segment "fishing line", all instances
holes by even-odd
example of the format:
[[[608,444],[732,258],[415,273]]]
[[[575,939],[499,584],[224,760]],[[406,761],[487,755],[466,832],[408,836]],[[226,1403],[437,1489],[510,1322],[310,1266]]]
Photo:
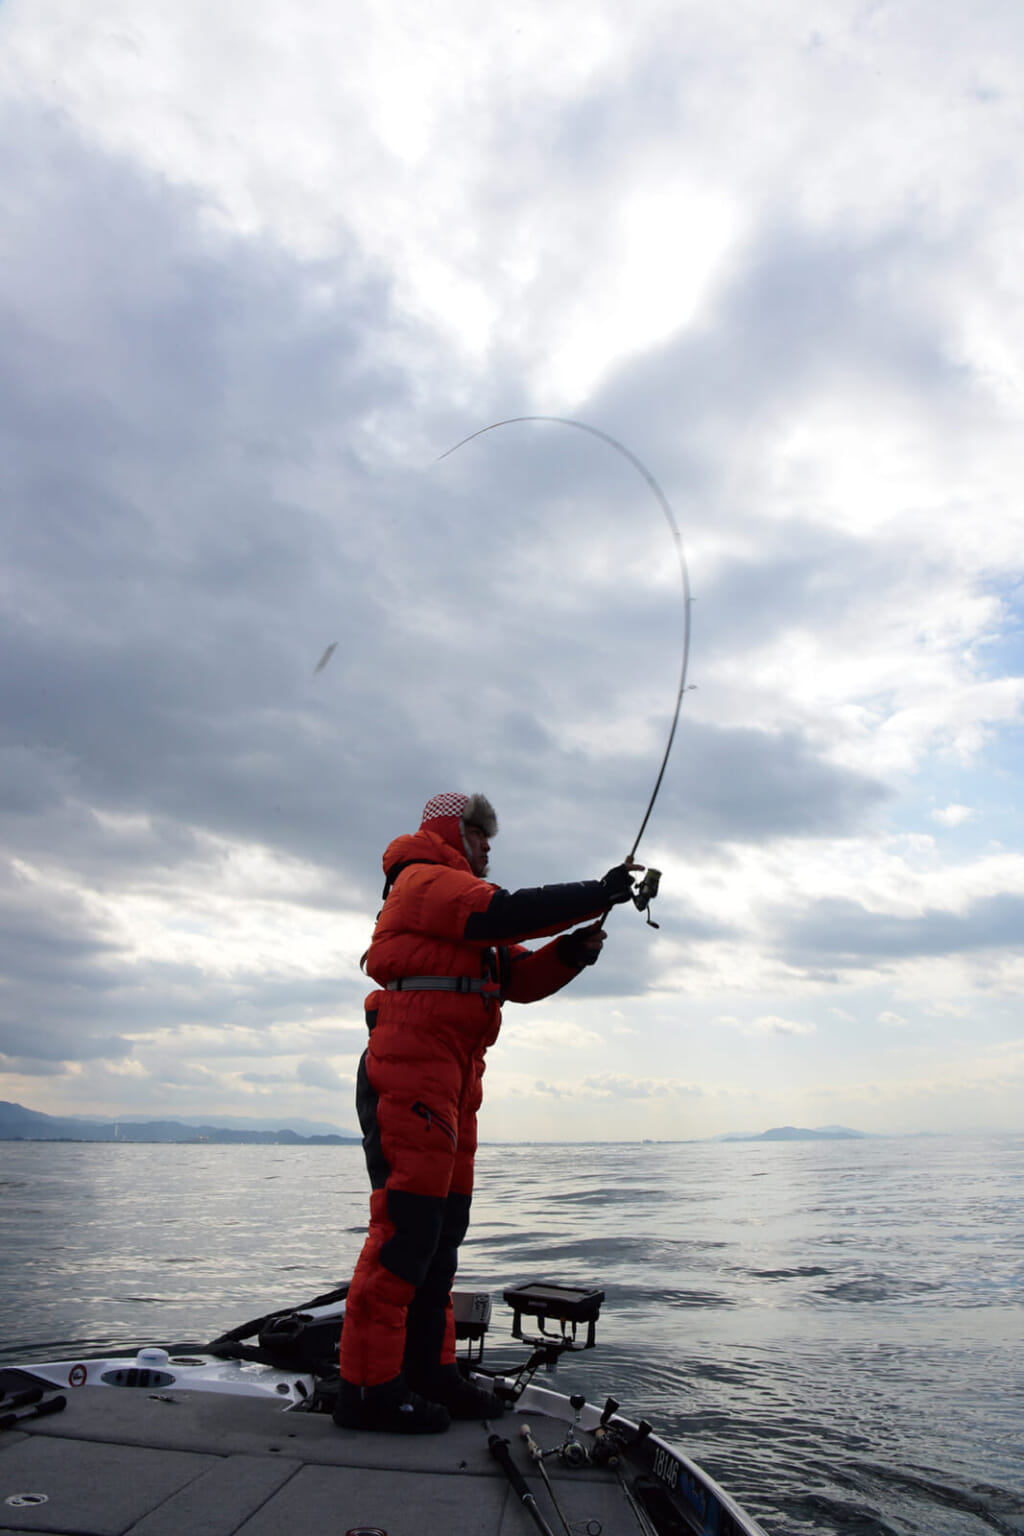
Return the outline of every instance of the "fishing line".
[[[466,444],[494,430],[514,424],[543,422],[562,425],[582,431],[600,440],[624,457],[641,476],[658,502],[672,535],[678,559],[684,602],[684,616],[680,673],[668,739],[648,804],[628,857],[633,860],[647,826],[661,787],[673,745],[687,682],[691,627],[691,596],[688,569],[678,523],[664,491],[648,468],[629,448],[605,431],[576,419],[542,415],[525,415],[496,421],[468,435],[437,457],[435,463],[441,462]],[[648,900],[656,893],[657,885],[654,881],[654,889],[649,892]]]

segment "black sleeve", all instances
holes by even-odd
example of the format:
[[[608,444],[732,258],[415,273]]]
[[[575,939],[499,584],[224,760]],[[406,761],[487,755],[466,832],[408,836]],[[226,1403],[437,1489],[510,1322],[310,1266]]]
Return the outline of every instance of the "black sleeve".
[[[574,924],[604,911],[610,903],[607,888],[602,880],[587,881],[522,889],[514,892],[498,889],[484,912],[472,914],[467,921],[463,937],[474,942],[502,942]]]

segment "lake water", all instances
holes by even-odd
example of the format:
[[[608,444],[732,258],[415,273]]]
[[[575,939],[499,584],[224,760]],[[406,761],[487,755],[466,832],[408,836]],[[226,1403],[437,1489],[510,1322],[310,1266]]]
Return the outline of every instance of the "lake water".
[[[771,1532],[966,1536],[1024,1532],[1024,1136],[788,1143],[484,1147],[480,1152],[473,1224],[464,1250],[459,1285],[496,1295],[494,1337],[507,1360],[509,1314],[498,1296],[503,1286],[537,1278],[601,1284],[606,1293],[595,1350],[562,1364],[558,1379],[597,1398],[613,1392],[630,1418],[646,1417],[715,1475]],[[83,1144],[0,1143],[0,1361],[42,1360],[149,1342],[207,1338],[274,1306],[301,1302],[348,1277],[366,1224],[366,1183],[360,1149]]]

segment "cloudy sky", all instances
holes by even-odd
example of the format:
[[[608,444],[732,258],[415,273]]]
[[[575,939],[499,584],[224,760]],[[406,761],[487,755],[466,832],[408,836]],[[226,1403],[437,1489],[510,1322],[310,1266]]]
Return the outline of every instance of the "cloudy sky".
[[[600,875],[632,846],[668,738],[685,612],[675,547],[659,506],[637,470],[593,436],[542,422],[503,427],[436,461],[457,440],[499,418],[546,414],[582,420],[626,443],[663,486],[683,533],[694,600],[688,690],[668,772],[638,856],[665,871],[653,930],[632,909],[616,911],[602,963],[567,993],[507,1015],[489,1062],[486,1137],[690,1137],[790,1123],[894,1131],[1024,1127],[1024,512],[1022,508],[1024,11],[1011,0],[641,1],[520,0],[491,14],[474,2],[244,0],[5,0],[0,7],[0,514],[3,520],[0,782],[0,1096],[52,1113],[277,1116],[354,1125],[351,1085],[365,1036],[358,962],[379,904],[381,851],[438,789],[484,790],[500,813],[491,871],[507,887]]]

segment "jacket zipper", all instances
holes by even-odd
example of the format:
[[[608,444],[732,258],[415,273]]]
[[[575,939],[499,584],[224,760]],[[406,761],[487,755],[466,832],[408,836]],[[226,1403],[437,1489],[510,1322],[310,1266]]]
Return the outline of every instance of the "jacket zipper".
[[[457,1148],[458,1140],[456,1132],[446,1120],[433,1111],[422,1101],[416,1101],[412,1107],[413,1113],[426,1120],[429,1127],[435,1124],[447,1135],[452,1144],[453,1148]]]

